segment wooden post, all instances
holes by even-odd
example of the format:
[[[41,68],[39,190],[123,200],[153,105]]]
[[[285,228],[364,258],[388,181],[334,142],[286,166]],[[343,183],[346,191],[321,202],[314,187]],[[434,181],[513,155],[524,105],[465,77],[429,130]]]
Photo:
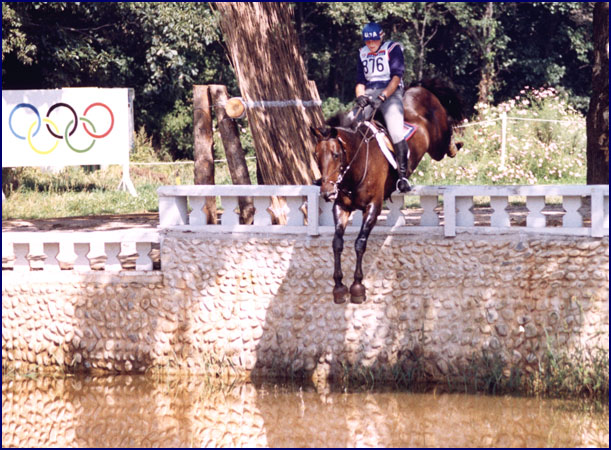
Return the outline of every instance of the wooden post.
[[[226,103],[229,98],[226,86],[222,85],[209,85],[210,97],[215,107],[217,122],[224,148],[232,181],[236,185],[250,185],[251,183],[246,162],[244,151],[240,143],[238,129],[236,124],[226,113],[225,108],[221,106]],[[252,224],[254,215],[254,207],[252,197],[238,197],[238,201],[240,212],[240,222],[244,224]]]
[[[211,185],[215,184],[214,179],[214,148],[209,90],[208,86],[202,85],[194,85],[193,95],[194,119],[194,180],[195,184],[207,184]],[[215,197],[207,197],[203,209],[208,224],[217,224],[216,200]]]

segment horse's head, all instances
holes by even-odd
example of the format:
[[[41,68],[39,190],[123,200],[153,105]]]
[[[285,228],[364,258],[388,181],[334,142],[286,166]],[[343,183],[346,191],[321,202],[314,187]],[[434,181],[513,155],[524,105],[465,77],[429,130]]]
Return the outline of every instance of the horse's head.
[[[345,147],[346,143],[342,137],[338,134],[337,128],[316,128],[312,127],[311,130],[316,137],[317,143],[315,150],[316,154],[316,160],[322,176],[321,193],[326,201],[334,201],[338,193],[338,186],[341,181],[346,162],[346,151]]]

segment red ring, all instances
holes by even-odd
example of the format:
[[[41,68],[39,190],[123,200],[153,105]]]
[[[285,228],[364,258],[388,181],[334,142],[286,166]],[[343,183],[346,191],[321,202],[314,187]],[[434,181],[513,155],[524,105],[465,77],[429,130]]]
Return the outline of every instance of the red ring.
[[[91,137],[96,138],[104,138],[110,133],[114,126],[114,116],[110,108],[106,105],[102,103],[93,103],[87,107],[83,114],[84,117],[90,109],[95,106],[101,106],[106,108],[110,115],[111,119],[111,124],[109,128],[105,133],[98,135],[92,133],[88,130],[85,121],[83,124],[85,130]]]

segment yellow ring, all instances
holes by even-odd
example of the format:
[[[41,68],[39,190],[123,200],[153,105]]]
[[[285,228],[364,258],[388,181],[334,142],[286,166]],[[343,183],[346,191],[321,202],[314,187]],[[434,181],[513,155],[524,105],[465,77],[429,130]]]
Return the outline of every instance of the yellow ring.
[[[30,127],[28,133],[27,139],[29,144],[33,151],[39,154],[44,155],[51,153],[56,148],[59,143],[59,139],[57,139],[55,144],[50,150],[46,151],[42,151],[35,148],[33,144],[31,139],[32,135],[32,131],[37,122],[35,121]],[[47,118],[43,118],[42,121],[51,125],[55,130],[58,135],[59,133],[58,128],[54,122]]]

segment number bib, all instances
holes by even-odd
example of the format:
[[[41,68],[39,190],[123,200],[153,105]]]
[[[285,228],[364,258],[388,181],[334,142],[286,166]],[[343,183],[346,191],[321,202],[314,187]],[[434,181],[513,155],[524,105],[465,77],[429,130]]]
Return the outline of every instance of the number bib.
[[[390,46],[399,45],[391,41],[387,41],[382,44],[379,50],[375,53],[370,52],[367,45],[360,49],[360,60],[363,67],[364,75],[368,82],[386,81],[390,81],[391,78],[389,60]]]

